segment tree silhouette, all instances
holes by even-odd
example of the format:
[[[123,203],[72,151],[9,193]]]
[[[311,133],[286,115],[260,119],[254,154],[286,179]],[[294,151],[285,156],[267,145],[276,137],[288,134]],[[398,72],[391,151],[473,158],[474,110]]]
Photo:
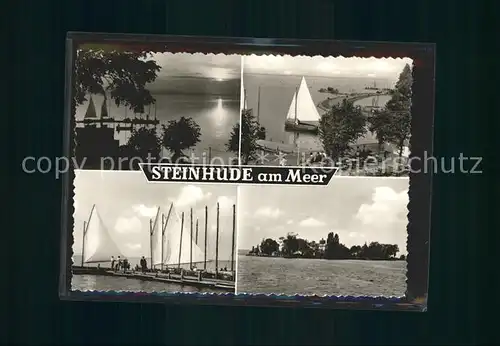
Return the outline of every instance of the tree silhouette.
[[[132,130],[131,135],[126,145],[121,148],[122,156],[130,158],[138,157],[143,163],[147,160],[156,161],[161,157],[162,141],[156,132],[156,128],[152,128],[140,127],[142,128]],[[137,167],[133,167],[134,169],[138,169],[138,163],[135,163]]]
[[[260,245],[261,253],[268,255],[271,255],[276,252],[279,251],[279,246],[278,242],[270,238],[266,238],[268,239],[263,240]]]
[[[114,101],[117,106],[124,105],[129,107],[136,113],[143,113],[145,106],[154,103],[154,99],[148,90],[145,88],[146,84],[154,81],[160,68],[154,60],[149,59],[149,53],[145,52],[129,52],[98,49],[80,49],[76,55],[74,70],[73,98],[76,106],[82,104],[86,101],[86,94],[97,94],[106,95],[106,91]]]
[[[242,110],[241,125],[241,153],[240,150],[240,123],[234,125],[228,142],[226,146],[228,151],[236,153],[240,153],[242,164],[248,164],[254,157],[257,147],[256,141],[264,136],[265,139],[265,128],[259,126],[259,124],[253,115],[251,110]]]
[[[179,163],[180,160],[185,160],[185,156],[182,151],[183,150],[193,147],[200,142],[201,130],[200,126],[193,120],[190,118],[182,117],[178,120],[170,120],[167,125],[162,125],[163,131],[162,143],[165,148],[173,152],[173,155],[170,161]]]
[[[366,132],[366,118],[362,113],[361,108],[355,105],[344,98],[341,103],[332,107],[330,111],[322,115],[319,124],[319,136],[327,154],[335,162],[348,151],[353,143]]]

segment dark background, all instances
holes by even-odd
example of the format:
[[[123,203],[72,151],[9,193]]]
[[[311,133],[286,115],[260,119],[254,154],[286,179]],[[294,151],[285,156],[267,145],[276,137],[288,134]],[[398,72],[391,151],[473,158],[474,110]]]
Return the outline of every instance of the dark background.
[[[492,175],[437,175],[434,180],[429,313],[339,311],[150,305],[105,303],[59,302],[58,290],[61,181],[48,174],[23,174],[19,165],[24,156],[47,156],[53,158],[62,154],[65,34],[69,31],[300,38],[437,42],[436,106],[435,121],[435,155],[439,157],[457,156],[461,151],[466,156],[484,156],[484,171],[498,121],[492,107],[496,101],[492,65],[495,56],[493,34],[493,2],[419,1],[345,1],[244,0],[213,1],[193,0],[171,1],[108,1],[100,0],[30,1],[16,0],[2,10],[4,34],[2,79],[5,85],[2,133],[3,147],[12,163],[2,170],[8,193],[3,204],[10,206],[2,223],[3,291],[1,335],[3,344],[177,344],[271,344],[275,345],[294,344],[475,344],[491,340],[493,323],[486,312],[495,308],[490,302],[496,291],[492,277],[499,274],[494,268],[495,240],[485,234],[495,229],[491,216],[494,205]]]

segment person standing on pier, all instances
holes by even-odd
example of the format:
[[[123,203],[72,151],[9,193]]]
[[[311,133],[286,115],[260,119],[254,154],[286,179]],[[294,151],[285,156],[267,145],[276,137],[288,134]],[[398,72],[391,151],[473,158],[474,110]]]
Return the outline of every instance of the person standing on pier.
[[[117,262],[115,271],[117,271],[121,268],[122,264],[122,260],[120,256],[118,256],[118,264]]]
[[[143,255],[140,260],[140,264],[142,272],[145,273],[147,269],[147,261]]]
[[[111,269],[114,270],[115,264],[115,260],[114,256],[111,256]]]

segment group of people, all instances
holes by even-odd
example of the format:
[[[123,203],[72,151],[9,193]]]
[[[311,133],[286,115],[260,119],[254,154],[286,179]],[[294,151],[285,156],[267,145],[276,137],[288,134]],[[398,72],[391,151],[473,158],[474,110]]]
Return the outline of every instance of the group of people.
[[[115,260],[114,256],[111,256],[111,269],[115,271],[124,270],[124,271],[129,270],[130,270],[130,265],[129,261],[125,258],[126,259],[122,259],[119,255]]]
[[[315,164],[319,164],[322,166],[328,165],[328,157],[325,152],[313,152],[306,158],[307,157],[302,157],[301,161],[301,165],[306,166],[310,166]],[[287,166],[287,161],[283,154],[280,151],[279,156],[280,156],[279,165],[280,166],[282,167]]]
[[[131,266],[129,261],[126,258],[122,259],[120,255],[116,258],[112,255],[110,260],[111,264],[111,269],[115,271],[115,272],[121,270],[125,271],[130,270]],[[140,264],[135,266],[135,270],[137,271],[142,270],[140,271],[145,272],[148,270],[148,266],[146,258],[143,255],[140,260]]]

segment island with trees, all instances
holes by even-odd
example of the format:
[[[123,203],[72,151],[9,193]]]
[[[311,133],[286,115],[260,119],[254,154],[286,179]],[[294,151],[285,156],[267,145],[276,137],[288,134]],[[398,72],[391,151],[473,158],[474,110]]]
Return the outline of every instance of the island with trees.
[[[318,91],[321,93],[328,93],[333,95],[337,95],[340,94],[339,90],[335,88],[331,87],[326,87],[328,88],[320,88]]]
[[[376,242],[366,243],[362,246],[356,245],[348,247],[341,243],[338,234],[331,232],[327,234],[327,239],[322,239],[317,242],[299,238],[295,233],[288,233],[285,237],[281,237],[277,240],[270,238],[263,239],[260,244],[253,246],[251,250],[246,254],[249,256],[257,256],[270,257],[320,259],[333,260],[345,260],[349,259],[366,260],[406,260],[405,255],[397,256],[399,249],[398,245],[394,244],[383,244]]]

